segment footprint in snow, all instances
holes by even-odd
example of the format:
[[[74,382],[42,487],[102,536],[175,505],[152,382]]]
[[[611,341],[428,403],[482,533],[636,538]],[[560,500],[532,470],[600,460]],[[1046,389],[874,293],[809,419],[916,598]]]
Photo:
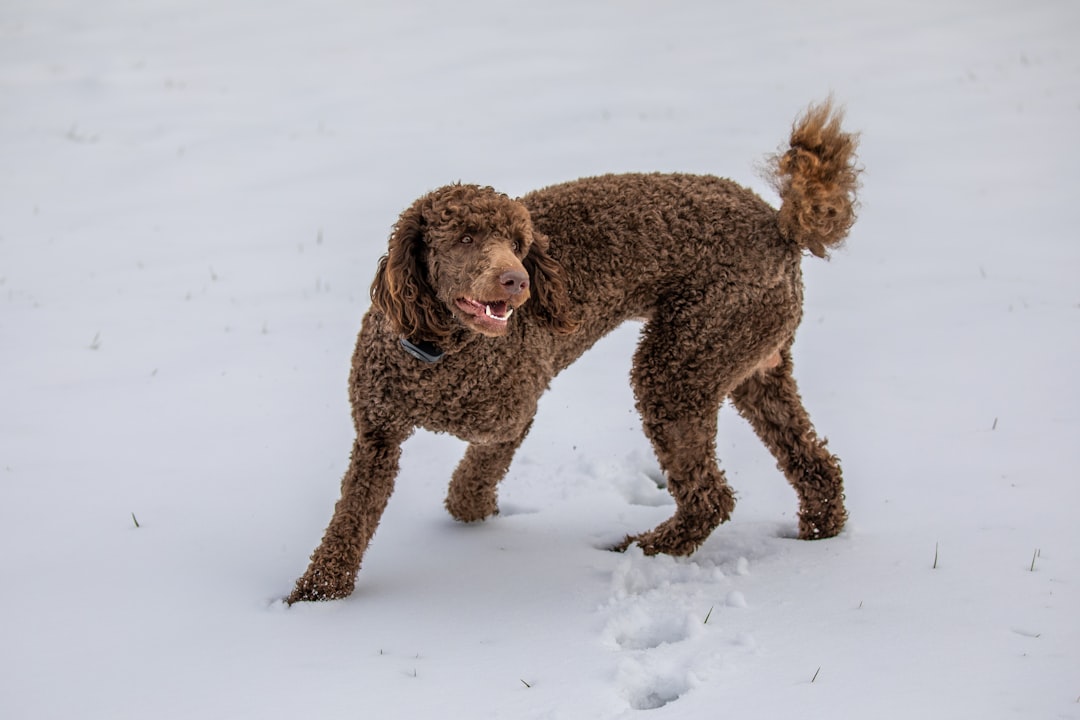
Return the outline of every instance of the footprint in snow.
[[[755,645],[752,635],[737,627],[731,628],[738,620],[737,612],[748,605],[745,595],[732,587],[733,580],[749,572],[746,558],[738,558],[730,578],[715,565],[664,556],[646,557],[639,548],[631,547],[613,572],[611,599],[602,610],[607,616],[603,634],[604,641],[619,651],[614,676],[617,688],[631,708],[641,710],[660,708],[678,700],[699,685],[712,679],[737,656],[752,651]]]
[[[655,648],[665,644],[675,644],[687,639],[690,635],[685,614],[678,613],[654,614],[642,603],[635,603],[627,607],[618,615],[610,620],[605,630],[608,639],[623,650],[645,650]]]
[[[664,473],[656,464],[654,460],[649,460],[642,453],[636,452],[630,454],[624,461],[608,469],[612,485],[628,504],[637,506],[654,507],[673,505],[674,501],[667,490],[667,479]]]
[[[687,668],[682,660],[675,658],[658,658],[646,656],[645,658],[625,660],[620,663],[616,673],[617,681],[622,687],[628,704],[633,708],[639,710],[657,709],[681,698],[698,680],[691,669]]]

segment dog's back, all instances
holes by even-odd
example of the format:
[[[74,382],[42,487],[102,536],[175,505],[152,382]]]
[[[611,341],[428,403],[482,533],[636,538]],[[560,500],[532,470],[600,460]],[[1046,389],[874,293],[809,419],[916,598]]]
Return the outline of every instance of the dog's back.
[[[799,247],[779,234],[776,210],[751,191],[731,181],[711,176],[655,173],[606,175],[572,181],[530,193],[520,200],[529,210],[536,230],[550,237],[550,254],[565,268],[568,289],[582,320],[582,332],[557,340],[567,347],[559,366],[566,366],[595,341],[629,318],[647,319],[670,308],[671,303],[686,303],[706,288],[722,283],[737,293],[745,293],[753,286],[798,282]]]

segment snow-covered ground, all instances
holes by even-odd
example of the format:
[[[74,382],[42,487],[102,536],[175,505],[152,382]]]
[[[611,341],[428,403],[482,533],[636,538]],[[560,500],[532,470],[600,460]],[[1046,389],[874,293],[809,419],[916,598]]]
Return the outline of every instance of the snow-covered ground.
[[[331,718],[1080,718],[1080,390],[1080,249],[1075,212],[1080,184],[1080,6],[1072,0],[769,1],[764,2],[414,1],[6,0],[0,9],[0,715],[6,719]],[[863,210],[847,247],[829,261],[806,260],[807,314],[796,348],[796,372],[815,423],[843,460],[852,521],[842,537],[810,544],[795,540],[795,497],[743,421],[724,408],[719,453],[740,498],[734,517],[688,560],[607,552],[604,543],[657,524],[673,511],[635,414],[626,377],[637,328],[628,324],[555,381],[501,491],[502,516],[478,526],[455,525],[440,506],[461,442],[420,432],[407,444],[398,486],[349,600],[288,608],[281,604],[328,521],[352,438],[344,382],[374,266],[397,214],[423,191],[460,178],[516,193],[579,176],[621,170],[676,170],[726,175],[774,197],[754,168],[783,141],[796,113],[832,92],[848,109],[847,126],[862,131]]]

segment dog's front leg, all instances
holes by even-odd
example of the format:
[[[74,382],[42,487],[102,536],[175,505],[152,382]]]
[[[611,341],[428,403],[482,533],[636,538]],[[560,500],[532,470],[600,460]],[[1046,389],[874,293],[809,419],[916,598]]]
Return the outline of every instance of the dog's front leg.
[[[341,495],[321,543],[312,556],[308,569],[298,580],[287,602],[328,600],[346,597],[352,593],[363,555],[392,493],[401,452],[400,447],[408,433],[390,434],[360,430],[354,444],[349,467],[342,481]]]
[[[445,502],[446,508],[455,519],[465,522],[476,522],[498,513],[497,486],[507,472],[517,449],[523,441],[532,421],[515,439],[500,443],[489,444],[471,443],[453,475]]]

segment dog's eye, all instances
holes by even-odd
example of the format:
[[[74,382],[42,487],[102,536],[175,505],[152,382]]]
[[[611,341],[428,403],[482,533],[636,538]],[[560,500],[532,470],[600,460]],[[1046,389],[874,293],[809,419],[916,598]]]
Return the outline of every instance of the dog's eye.
[[[473,242],[473,238],[469,235],[465,235],[460,238],[460,243],[463,244],[470,244]]]
[[[512,247],[512,251],[515,253],[519,252],[520,248],[521,247],[519,242],[517,241],[513,241],[511,247]]]

